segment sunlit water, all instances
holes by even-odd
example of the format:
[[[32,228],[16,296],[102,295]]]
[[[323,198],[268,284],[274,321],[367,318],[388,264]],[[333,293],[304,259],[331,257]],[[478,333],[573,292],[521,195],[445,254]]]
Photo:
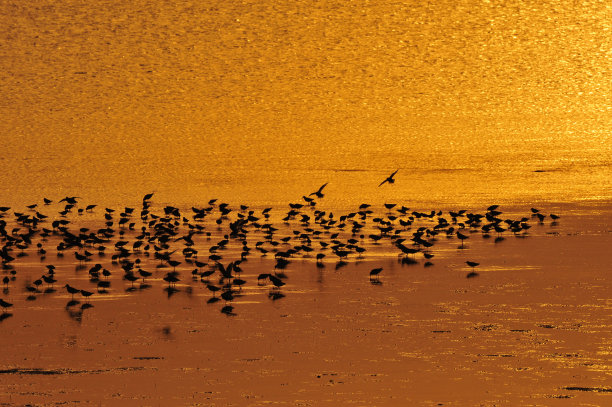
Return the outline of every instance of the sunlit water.
[[[87,2],[73,1],[0,3],[0,206],[11,206],[7,219],[31,204],[56,220],[60,197],[79,196],[79,206],[98,204],[92,213],[70,214],[71,228],[98,227],[104,208],[138,207],[144,194],[154,192],[154,210],[175,204],[186,217],[213,198],[229,203],[235,214],[240,203],[258,212],[272,206],[273,222],[287,235],[305,226],[280,222],[288,206],[328,182],[318,208],[344,215],[365,201],[384,214],[381,203],[395,202],[423,211],[443,209],[481,211],[491,204],[501,204],[506,216],[523,216],[533,206],[562,215],[559,225],[534,223],[526,237],[484,238],[476,232],[461,250],[457,239],[439,239],[431,268],[420,256],[415,264],[400,264],[395,246],[366,243],[367,255],[340,268],[331,253],[319,269],[313,257],[298,257],[291,262],[283,298],[271,299],[269,285],[256,285],[256,275],[274,267],[271,257],[252,256],[243,266],[248,284],[235,302],[235,316],[219,313],[223,303],[208,304],[210,292],[190,275],[192,265],[183,261],[178,291],[169,296],[161,279],[168,269],[143,256],[144,265],[155,272],[148,286],[133,290],[109,255],[94,258],[113,271],[110,293],[93,295],[91,308],[70,304],[62,283],[95,290],[95,284],[71,253],[56,257],[57,235],[44,244],[50,253],[42,260],[32,246],[15,263],[16,277],[1,296],[15,305],[0,321],[3,348],[0,370],[0,403],[69,403],[114,405],[129,398],[138,405],[249,405],[282,404],[431,405],[548,405],[555,399],[603,406],[610,394],[610,316],[608,251],[612,182],[610,7],[605,1],[561,2],[318,2]],[[58,290],[28,295],[24,286],[40,276],[49,262],[58,265]],[[227,232],[207,220],[212,240],[197,236],[197,248],[204,253]],[[466,279],[468,259],[480,261],[479,278]],[[370,284],[369,269],[384,266],[381,284]],[[223,262],[239,257],[240,245],[232,240]],[[394,185],[377,186],[392,172],[399,169]],[[43,196],[55,201],[48,208],[42,205]]]
[[[519,1],[509,6],[486,2],[370,2],[346,3],[221,2],[139,3],[73,2],[2,3],[0,33],[1,134],[4,152],[0,161],[0,198],[6,204],[29,204],[48,196],[76,195],[111,206],[154,190],[166,202],[192,204],[214,197],[235,202],[277,204],[296,199],[325,182],[330,182],[328,198],[333,205],[347,206],[363,201],[382,202],[390,199],[431,204],[544,201],[570,201],[611,198],[612,142],[610,138],[610,10],[606,2],[537,4]],[[384,177],[400,168],[394,188],[376,188]]]

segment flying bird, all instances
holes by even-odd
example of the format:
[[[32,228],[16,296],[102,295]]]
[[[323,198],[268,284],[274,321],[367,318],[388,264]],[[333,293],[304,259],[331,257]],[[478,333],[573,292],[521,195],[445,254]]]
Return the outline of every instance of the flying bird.
[[[325,183],[316,191],[310,194],[309,195],[309,196],[316,195],[317,198],[323,198],[324,196],[324,194],[322,192],[324,188],[329,184],[327,183]]]
[[[393,184],[395,181],[394,177],[397,173],[400,170],[398,169],[389,176],[379,184],[379,188],[381,186],[387,182],[390,184]]]

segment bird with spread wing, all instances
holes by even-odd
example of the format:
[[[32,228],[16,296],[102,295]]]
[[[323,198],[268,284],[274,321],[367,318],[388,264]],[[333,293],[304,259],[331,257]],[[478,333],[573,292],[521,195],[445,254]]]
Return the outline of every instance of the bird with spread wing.
[[[394,177],[397,173],[400,170],[398,169],[389,176],[379,184],[379,187],[386,183],[387,181],[389,184],[393,184],[395,181]]]

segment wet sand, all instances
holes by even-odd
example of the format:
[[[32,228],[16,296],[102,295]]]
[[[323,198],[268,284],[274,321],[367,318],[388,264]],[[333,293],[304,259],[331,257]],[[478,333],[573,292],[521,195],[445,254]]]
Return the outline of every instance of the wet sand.
[[[385,208],[374,208],[359,243],[367,249],[361,258],[351,253],[343,266],[329,249],[321,250],[317,240],[329,241],[334,229],[312,240],[317,250],[293,256],[284,271],[286,285],[277,290],[268,282],[257,284],[257,275],[274,272],[274,251],[263,257],[254,249],[240,265],[245,286],[234,289],[233,312],[221,313],[225,300],[210,303],[211,293],[198,277],[190,277],[195,266],[175,253],[181,280],[172,291],[162,279],[173,268],[141,253],[142,268],[154,274],[144,284],[123,280],[121,266],[112,262],[113,244],[109,244],[104,256],[95,255],[81,266],[70,249],[57,258],[58,234],[43,242],[48,255],[42,260],[34,244],[4,270],[3,277],[15,269],[16,275],[0,297],[15,305],[2,315],[0,335],[3,350],[0,362],[0,405],[237,405],[355,405],[359,406],[430,405],[605,405],[611,402],[612,303],[609,294],[612,213],[605,202],[595,205],[569,206],[555,224],[547,217],[542,224],[532,217],[528,206],[500,210],[512,216],[528,216],[531,228],[515,236],[509,232],[484,238],[480,231],[471,231],[463,249],[456,236],[436,235],[429,267],[421,253],[405,257],[385,238],[378,245],[366,237],[375,231],[371,218],[389,216]],[[226,219],[218,229],[212,216],[200,224],[212,235],[193,235],[202,262],[211,253],[207,250],[229,232]],[[103,227],[104,208],[95,208],[92,213],[66,215],[71,229]],[[108,293],[98,293],[87,271],[97,262],[112,272]],[[56,265],[54,291],[45,284],[31,294],[24,288],[45,273],[47,263]],[[320,226],[274,220],[277,238],[294,235],[293,231]],[[240,257],[241,243],[231,238],[225,250],[219,250],[223,265]],[[74,303],[63,287],[65,283],[94,292],[89,301],[76,294]],[[400,235],[408,238],[419,226],[434,227],[434,219],[420,219]],[[123,239],[132,243],[140,231],[140,219],[135,215],[136,230],[125,229]],[[263,233],[249,229],[247,244],[253,248]],[[476,278],[468,278],[468,260],[479,262]],[[384,268],[378,279],[369,278],[371,268]],[[345,242],[350,236],[349,227],[336,238]],[[237,205],[231,205],[230,220],[236,220]],[[278,219],[288,208],[271,209]],[[327,254],[319,267],[315,257],[320,252]],[[163,206],[154,202],[151,211],[159,214]],[[58,208],[36,208],[50,215]],[[182,215],[191,216],[189,208],[181,208]],[[218,271],[209,280],[218,285]],[[291,247],[281,242],[276,251]],[[3,218],[11,225],[12,213]],[[182,223],[180,237],[188,232]],[[171,243],[182,249],[182,242]]]

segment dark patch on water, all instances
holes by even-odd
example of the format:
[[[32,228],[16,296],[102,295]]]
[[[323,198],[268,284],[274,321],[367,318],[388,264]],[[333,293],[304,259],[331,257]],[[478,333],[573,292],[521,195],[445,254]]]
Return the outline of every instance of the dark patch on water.
[[[564,390],[575,391],[589,392],[606,393],[612,393],[612,388],[596,387],[589,387],[573,386],[563,387]]]
[[[273,291],[268,294],[268,296],[269,298],[274,301],[284,298],[286,296],[282,293],[277,291]]]
[[[36,375],[57,375],[80,374],[97,374],[122,371],[133,371],[144,370],[144,367],[124,367],[122,368],[103,369],[93,370],[85,370],[63,369],[53,369],[31,368],[22,368],[4,369],[0,370],[0,374]]]
[[[371,170],[361,169],[331,169],[331,171],[336,172],[368,172]]]
[[[569,386],[567,387],[563,387],[564,390],[577,391],[587,391],[595,393],[612,393],[612,388],[604,387],[591,387],[573,386]]]
[[[492,324],[486,324],[488,325],[484,325],[474,326],[473,328],[474,330],[489,331],[496,330],[498,327],[496,325]]]

